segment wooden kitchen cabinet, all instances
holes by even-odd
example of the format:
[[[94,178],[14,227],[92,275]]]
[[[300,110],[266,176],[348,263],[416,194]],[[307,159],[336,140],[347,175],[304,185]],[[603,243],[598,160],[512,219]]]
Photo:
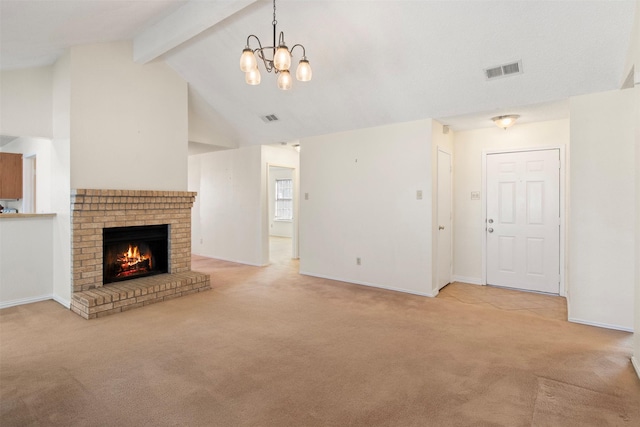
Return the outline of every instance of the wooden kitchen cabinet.
[[[6,153],[0,153],[0,199],[23,199],[22,188],[23,183],[22,181],[23,175],[22,168],[23,164],[22,159],[22,154]]]

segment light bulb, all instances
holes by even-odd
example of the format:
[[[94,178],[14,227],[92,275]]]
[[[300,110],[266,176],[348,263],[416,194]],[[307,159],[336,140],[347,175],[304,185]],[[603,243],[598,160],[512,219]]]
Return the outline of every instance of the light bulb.
[[[291,63],[291,55],[286,45],[281,44],[276,51],[275,55],[273,60],[275,68],[280,71],[289,70]]]
[[[259,71],[257,67],[255,67],[247,72],[246,72],[245,76],[245,80],[247,84],[252,85],[256,85],[260,84],[261,78],[260,72]]]
[[[297,68],[296,73],[296,77],[298,81],[306,82],[311,80],[312,75],[312,71],[309,63],[305,56],[300,61]]]
[[[288,70],[284,70],[279,73],[280,75],[278,78],[277,82],[278,88],[282,89],[283,90],[287,90],[291,89],[292,85],[292,79],[290,74]]]
[[[243,51],[240,60],[240,68],[243,72],[247,72],[252,69],[257,67],[257,62],[252,50],[247,46]]]

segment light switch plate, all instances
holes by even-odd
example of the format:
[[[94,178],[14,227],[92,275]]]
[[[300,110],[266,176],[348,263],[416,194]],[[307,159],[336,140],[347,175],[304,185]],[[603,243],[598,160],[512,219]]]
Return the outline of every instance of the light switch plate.
[[[422,200],[423,196],[422,190],[417,190],[416,193],[416,199],[418,200]]]

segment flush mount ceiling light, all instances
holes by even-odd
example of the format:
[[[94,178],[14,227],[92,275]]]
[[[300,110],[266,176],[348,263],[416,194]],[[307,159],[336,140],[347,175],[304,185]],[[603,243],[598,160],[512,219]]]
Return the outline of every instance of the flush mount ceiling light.
[[[520,116],[518,115],[501,115],[503,116],[498,116],[494,117],[491,119],[497,126],[506,130],[508,127],[512,126],[515,122]]]
[[[279,32],[278,43],[276,46],[277,23],[276,16],[276,4],[273,0],[273,45],[263,47],[258,37],[252,34],[247,37],[247,42],[240,59],[240,68],[245,74],[245,80],[248,85],[259,85],[261,78],[256,57],[262,61],[267,72],[270,73],[273,71],[279,75],[277,82],[278,88],[285,90],[289,90],[292,86],[292,78],[289,71],[291,64],[292,51],[297,47],[302,48],[302,57],[298,65],[296,72],[296,76],[297,80],[305,82],[311,80],[312,74],[311,68],[307,59],[305,49],[301,44],[293,45],[291,49],[286,46],[283,32]],[[251,37],[255,39],[259,47],[255,49],[251,49],[250,44]]]

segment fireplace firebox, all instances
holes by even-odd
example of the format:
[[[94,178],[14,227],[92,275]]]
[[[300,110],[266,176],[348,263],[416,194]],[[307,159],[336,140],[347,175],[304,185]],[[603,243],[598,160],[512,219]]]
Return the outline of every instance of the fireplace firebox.
[[[168,224],[160,225],[103,228],[103,284],[105,284],[168,272]]]

